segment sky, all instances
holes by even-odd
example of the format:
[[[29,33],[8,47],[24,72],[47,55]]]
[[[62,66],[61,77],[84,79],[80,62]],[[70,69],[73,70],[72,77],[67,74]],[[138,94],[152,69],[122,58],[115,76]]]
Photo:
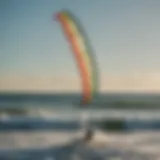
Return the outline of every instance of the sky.
[[[94,0],[90,1],[82,0],[22,0],[0,0],[0,75],[0,91],[17,91],[21,90],[28,91],[46,91],[81,90],[80,79],[76,66],[74,58],[61,30],[59,23],[53,19],[54,14],[63,9],[68,9],[74,13],[81,21],[90,39],[94,51],[96,55],[100,74],[100,86],[102,91],[160,91],[160,53],[160,23],[159,19],[160,15],[160,1],[156,0],[136,0],[132,1],[124,0]]]

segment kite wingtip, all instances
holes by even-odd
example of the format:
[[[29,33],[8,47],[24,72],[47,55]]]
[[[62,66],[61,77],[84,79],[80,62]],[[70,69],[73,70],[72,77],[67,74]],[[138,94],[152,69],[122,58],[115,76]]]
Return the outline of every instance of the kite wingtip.
[[[67,9],[62,9],[62,10],[56,13],[56,15],[54,12],[53,17],[54,20],[59,20],[61,13],[69,13],[71,12]]]
[[[82,106],[87,106],[91,103],[88,101],[83,101],[79,104]]]
[[[53,21],[54,20],[58,20],[59,18],[59,13],[54,14],[56,13],[54,13],[52,16]]]

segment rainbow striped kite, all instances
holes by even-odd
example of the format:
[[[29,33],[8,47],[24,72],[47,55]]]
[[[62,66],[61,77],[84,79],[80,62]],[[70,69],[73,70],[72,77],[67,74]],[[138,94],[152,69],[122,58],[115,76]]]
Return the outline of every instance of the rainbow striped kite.
[[[82,80],[83,93],[82,100],[82,104],[89,104],[92,100],[94,95],[97,93],[98,87],[97,69],[93,52],[90,46],[89,41],[82,27],[77,19],[71,12],[67,11],[61,11],[56,14],[56,18],[60,23],[66,37],[69,42],[70,45],[76,60],[80,73]]]

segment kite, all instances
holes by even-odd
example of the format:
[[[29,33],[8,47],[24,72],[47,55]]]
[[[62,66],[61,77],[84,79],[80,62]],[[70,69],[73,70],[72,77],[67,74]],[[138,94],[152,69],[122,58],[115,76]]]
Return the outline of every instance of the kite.
[[[86,34],[83,29],[78,19],[69,11],[61,11],[56,14],[56,19],[60,24],[64,34],[68,41],[70,45],[72,51],[77,63],[77,66],[79,70],[81,79],[82,79],[82,84],[83,92],[82,99],[81,103],[84,105],[91,103],[91,102],[96,94],[97,94],[98,88],[98,79],[97,68],[95,58],[93,51]]]

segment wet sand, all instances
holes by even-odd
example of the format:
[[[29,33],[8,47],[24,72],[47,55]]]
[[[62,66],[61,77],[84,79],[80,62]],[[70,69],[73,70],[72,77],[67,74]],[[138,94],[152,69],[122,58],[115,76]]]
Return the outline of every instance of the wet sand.
[[[39,132],[25,132],[0,133],[0,160],[14,160],[12,159],[20,160],[18,159],[29,160],[35,159],[42,160],[53,160],[54,157],[58,160],[81,160],[79,159],[86,160],[102,160],[100,159],[109,160],[160,160],[160,131],[154,132],[140,132],[140,131],[128,133],[110,133],[102,134],[96,131],[96,135],[93,140],[89,143],[82,143],[81,138],[82,140],[82,132],[76,132],[78,133],[70,132],[44,132],[39,133]]]

